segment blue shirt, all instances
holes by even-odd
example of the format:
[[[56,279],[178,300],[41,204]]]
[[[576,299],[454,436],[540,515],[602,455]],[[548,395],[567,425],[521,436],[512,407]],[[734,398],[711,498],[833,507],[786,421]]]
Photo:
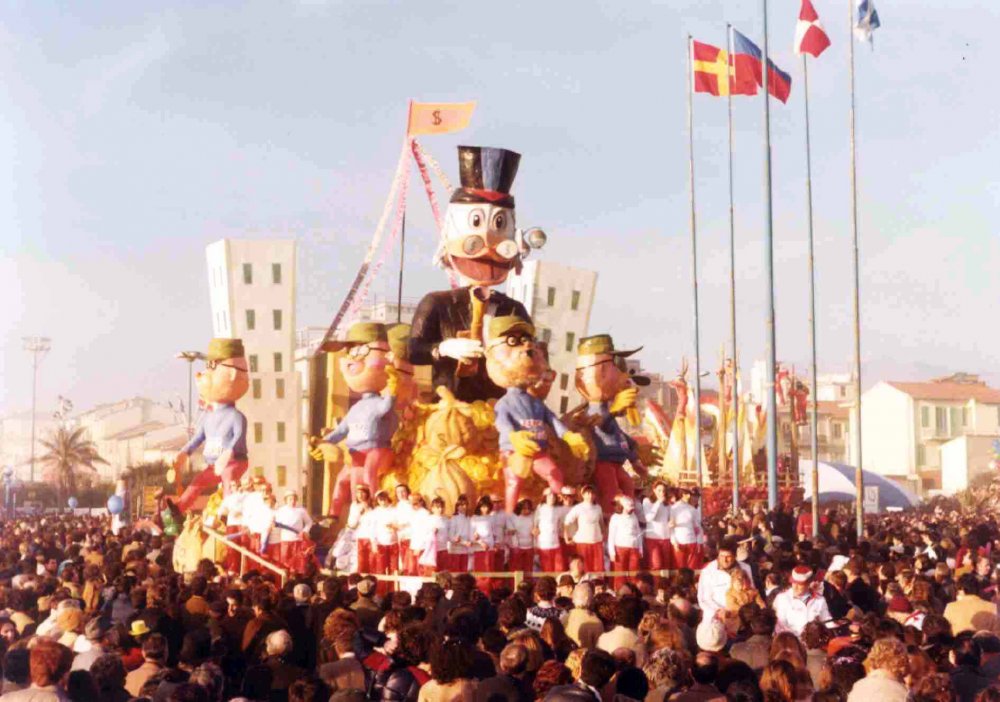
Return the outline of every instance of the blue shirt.
[[[593,435],[596,448],[597,460],[618,463],[623,463],[627,460],[637,461],[635,441],[625,433],[608,409],[608,402],[590,403],[588,410],[588,416],[601,417],[601,421],[593,430]]]
[[[514,451],[509,434],[514,431],[530,431],[542,451],[548,449],[546,427],[552,425],[560,439],[566,432],[567,428],[542,401],[520,388],[507,388],[505,395],[498,400],[494,408],[495,416],[495,426],[499,433],[499,444],[502,451]]]
[[[228,450],[232,452],[232,458],[245,461],[247,457],[246,432],[246,418],[232,403],[206,407],[199,420],[194,434],[181,451],[189,455],[204,443],[203,455],[206,462],[212,465],[222,452]]]
[[[323,438],[325,442],[338,443],[346,438],[347,448],[352,451],[364,451],[376,448],[389,448],[392,437],[398,425],[398,419],[394,410],[395,396],[383,396],[373,392],[364,394],[349,410],[347,414],[333,431]]]

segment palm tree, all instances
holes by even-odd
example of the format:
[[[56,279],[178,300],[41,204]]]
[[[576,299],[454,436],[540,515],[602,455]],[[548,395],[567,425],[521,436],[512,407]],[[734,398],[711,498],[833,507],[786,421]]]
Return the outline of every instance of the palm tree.
[[[76,493],[78,476],[78,471],[86,472],[85,481],[87,482],[98,473],[96,464],[107,464],[107,461],[100,456],[94,443],[85,437],[83,428],[71,429],[60,427],[47,439],[40,441],[47,451],[39,460],[48,469],[44,471],[45,480],[55,484],[59,502],[67,494],[71,496]]]

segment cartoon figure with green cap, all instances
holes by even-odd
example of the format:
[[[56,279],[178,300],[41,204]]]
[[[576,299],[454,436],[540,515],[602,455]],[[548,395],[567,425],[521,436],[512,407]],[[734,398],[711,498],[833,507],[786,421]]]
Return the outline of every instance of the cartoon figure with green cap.
[[[356,488],[362,484],[375,493],[380,472],[391,466],[394,457],[391,447],[392,437],[398,425],[395,409],[398,380],[385,325],[373,322],[360,322],[351,326],[344,341],[328,342],[322,349],[326,351],[347,350],[346,356],[340,360],[340,369],[349,389],[361,395],[334,430],[323,437],[322,441],[335,444],[344,441],[350,457],[336,478],[332,503],[332,514],[336,516],[344,513]]]
[[[590,449],[583,436],[569,430],[540,399],[529,392],[540,380],[548,365],[534,342],[534,326],[519,316],[502,316],[490,319],[486,352],[486,368],[490,379],[506,391],[494,407],[496,428],[499,434],[499,444],[504,462],[505,506],[507,512],[513,514],[525,479],[533,472],[545,481],[553,492],[558,493],[563,488],[563,472],[549,453],[549,429],[565,442],[577,458],[586,459]]]
[[[193,436],[178,453],[172,466],[179,477],[188,465],[190,455],[203,444],[203,456],[207,465],[192,481],[176,503],[182,513],[187,511],[202,492],[209,488],[214,489],[221,481],[226,495],[247,469],[246,416],[236,408],[235,403],[247,392],[249,385],[248,369],[242,339],[216,338],[211,340],[206,357],[206,370],[196,374],[196,383],[204,408]]]
[[[633,386],[648,384],[648,378],[630,376],[625,367],[624,359],[640,350],[615,350],[611,335],[602,334],[583,338],[579,341],[575,382],[577,390],[588,403],[587,415],[593,425],[592,433],[596,449],[594,476],[601,506],[605,514],[611,514],[618,494],[634,497],[634,482],[623,466],[627,460],[640,475],[645,475],[646,470],[639,456],[637,444],[618,424],[615,415],[634,411],[638,390]]]

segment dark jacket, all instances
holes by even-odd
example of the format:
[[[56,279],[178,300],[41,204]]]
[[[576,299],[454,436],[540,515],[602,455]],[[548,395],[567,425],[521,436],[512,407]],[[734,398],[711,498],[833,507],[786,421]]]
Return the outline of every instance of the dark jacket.
[[[476,690],[477,699],[488,700],[504,700],[508,702],[533,702],[534,696],[531,686],[522,679],[505,673],[494,676],[481,681]]]
[[[578,682],[570,685],[557,686],[549,690],[544,699],[544,702],[601,702],[601,697],[595,694],[592,690]]]
[[[950,677],[957,696],[958,702],[973,702],[978,693],[991,685],[993,681],[989,678],[982,675],[980,669],[970,666],[964,665],[955,667],[950,673]]]
[[[457,360],[445,357],[435,359],[432,353],[439,343],[446,339],[458,337],[459,332],[469,331],[473,314],[469,287],[463,287],[458,289],[428,293],[420,302],[413,317],[409,345],[410,361],[416,365],[433,365],[433,386],[444,386],[451,390],[458,400],[468,401],[502,397],[504,393],[487,375],[484,360],[479,360],[475,374],[465,377],[456,378]],[[530,317],[522,304],[492,289],[484,313],[493,317],[515,315],[530,321]]]
[[[409,667],[395,661],[390,667],[376,674],[372,692],[370,699],[386,702],[416,702],[421,686],[421,682]]]

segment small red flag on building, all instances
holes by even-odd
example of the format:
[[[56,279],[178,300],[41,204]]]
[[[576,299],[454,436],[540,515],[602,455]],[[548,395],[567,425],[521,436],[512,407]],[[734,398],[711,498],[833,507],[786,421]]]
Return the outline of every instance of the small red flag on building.
[[[819,17],[810,0],[802,0],[800,12],[796,28],[794,52],[799,55],[807,53],[817,57],[831,44],[830,40],[819,21]]]

